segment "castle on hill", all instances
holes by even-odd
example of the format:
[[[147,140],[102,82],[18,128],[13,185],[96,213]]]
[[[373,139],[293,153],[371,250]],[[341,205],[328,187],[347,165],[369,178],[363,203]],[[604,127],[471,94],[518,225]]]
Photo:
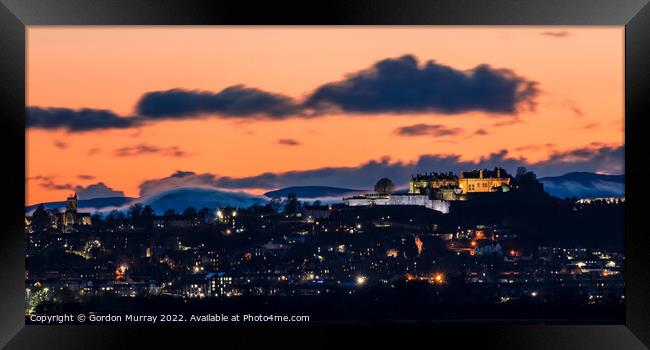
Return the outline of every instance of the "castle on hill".
[[[459,200],[463,199],[463,195],[470,193],[501,192],[506,192],[510,190],[511,182],[511,177],[504,168],[496,167],[493,170],[483,169],[468,171],[460,171],[460,177],[450,172],[446,173],[435,173],[419,174],[411,177],[409,184],[409,194],[426,194],[444,200]]]
[[[392,205],[415,205],[422,206],[445,213],[449,212],[452,201],[466,200],[469,194],[476,193],[493,193],[510,191],[512,178],[505,169],[496,166],[493,170],[483,169],[468,171],[462,171],[459,176],[451,172],[442,173],[433,172],[411,176],[409,183],[409,190],[407,194],[387,194],[371,193],[342,199],[347,206]]]

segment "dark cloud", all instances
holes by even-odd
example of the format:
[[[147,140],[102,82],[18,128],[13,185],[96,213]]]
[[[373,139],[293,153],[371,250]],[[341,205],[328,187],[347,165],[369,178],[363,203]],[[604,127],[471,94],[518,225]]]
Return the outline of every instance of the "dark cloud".
[[[558,38],[562,38],[567,37],[571,35],[570,32],[563,30],[561,31],[547,31],[540,33],[541,35],[553,37]]]
[[[176,118],[187,118],[199,116],[205,114],[215,114],[225,117],[263,117],[275,119],[280,119],[295,115],[300,113],[300,107],[289,97],[264,91],[259,89],[239,85],[229,87],[217,93],[203,91],[176,89],[164,91],[150,92],[144,95],[137,104],[137,111],[140,115],[153,119]]]
[[[401,57],[382,60],[369,69],[352,74],[342,81],[326,84],[318,88],[306,99],[305,106],[320,111],[337,111],[357,113],[419,113],[426,112],[452,114],[473,111],[513,114],[524,104],[531,108],[538,93],[537,83],[516,75],[512,71],[504,69],[495,69],[487,65],[480,65],[468,71],[458,70],[452,67],[439,64],[431,60],[421,63],[412,55],[406,55]]]
[[[57,183],[54,181],[54,177],[42,176],[43,177],[38,177],[33,179],[39,181],[39,186],[47,190],[69,190],[73,191],[75,190],[75,186],[71,184],[67,183]]]
[[[92,175],[88,175],[82,174],[83,175],[78,175],[78,178],[82,180],[92,180],[96,178],[96,177]]]
[[[184,151],[179,148],[180,147],[175,146],[164,148],[159,147],[154,145],[142,144],[133,146],[129,146],[116,149],[113,154],[118,157],[127,157],[143,155],[150,154],[159,154],[164,156],[175,157],[183,157],[189,155]]]
[[[169,189],[187,187],[206,187],[213,188],[218,187],[216,181],[215,175],[207,173],[203,174],[198,174],[194,172],[186,171],[177,171],[168,177],[160,179],[155,179],[144,181],[140,186],[140,196],[145,197],[153,195]]]
[[[46,129],[64,129],[70,131],[77,132],[101,129],[118,128],[129,128],[139,123],[138,117],[121,117],[108,110],[90,109],[81,109],[77,110],[65,108],[51,108],[29,107],[27,110],[27,127]]]
[[[464,130],[460,128],[448,128],[442,125],[436,124],[425,124],[421,123],[408,126],[401,127],[396,129],[395,133],[402,136],[432,136],[437,137],[450,136],[457,135]]]
[[[46,176],[41,175],[37,176],[29,177],[28,180],[39,181],[39,186],[47,190],[68,190],[77,193],[79,199],[87,199],[109,197],[124,197],[125,195],[123,191],[115,190],[109,187],[102,182],[100,182],[86,186],[73,185],[69,183],[56,183],[53,176]],[[95,177],[88,175],[79,175],[78,178],[86,180],[91,179]]]
[[[67,148],[67,144],[66,143],[61,141],[56,140],[52,143],[54,143],[54,146],[60,149],[64,149]]]
[[[278,143],[282,145],[292,146],[296,146],[301,145],[301,142],[298,141],[294,139],[288,138],[283,138],[285,139],[280,139],[279,138]]]
[[[74,189],[77,194],[79,199],[91,199],[95,198],[116,197],[124,197],[125,195],[123,191],[115,190],[107,186],[102,182],[101,182],[84,187],[82,186],[78,186]]]
[[[276,189],[291,186],[306,186],[313,185],[355,188],[371,188],[378,178],[389,177],[398,185],[404,186],[412,174],[434,171],[451,171],[455,172],[483,167],[488,168],[500,166],[514,173],[519,166],[524,166],[536,172],[538,176],[554,176],[576,171],[586,171],[590,172],[601,171],[614,174],[623,173],[624,147],[614,147],[605,145],[593,144],[585,147],[568,151],[553,152],[545,161],[531,162],[525,159],[512,156],[505,150],[487,155],[476,161],[463,160],[461,155],[425,155],[412,162],[394,161],[387,157],[379,160],[372,160],[355,167],[329,167],[303,171],[292,171],[280,173],[264,173],[259,175],[239,178],[223,177],[209,173],[199,174],[192,172],[177,172],[165,178],[146,181],[140,186],[141,196],[150,195],[173,188],[190,187],[205,187],[223,189]]]
[[[177,177],[179,178],[192,175],[195,175],[195,173],[190,171],[178,171],[178,169],[173,175],[172,173],[171,177]]]
[[[222,117],[258,117],[276,119],[298,116],[307,117],[324,113],[353,113],[362,114],[385,113],[416,113],[427,112],[451,114],[472,111],[513,114],[523,105],[532,107],[538,93],[537,84],[513,73],[506,69],[496,69],[486,65],[480,65],[468,71],[458,70],[452,67],[438,64],[431,60],[420,64],[414,55],[406,55],[401,57],[382,60],[367,69],[349,75],[343,81],[328,83],[316,88],[301,104],[290,97],[240,85],[229,87],[217,93],[204,91],[176,89],[146,93],[137,104],[137,113],[150,119],[171,118],[190,118],[208,114],[218,115]]]
[[[543,176],[559,175],[570,172],[582,171],[591,172],[600,171],[611,174],[620,174],[624,173],[624,154],[625,150],[624,146],[617,147],[606,145],[599,143],[594,143],[585,147],[566,151],[554,151],[547,160],[529,165],[532,169],[536,169]]]

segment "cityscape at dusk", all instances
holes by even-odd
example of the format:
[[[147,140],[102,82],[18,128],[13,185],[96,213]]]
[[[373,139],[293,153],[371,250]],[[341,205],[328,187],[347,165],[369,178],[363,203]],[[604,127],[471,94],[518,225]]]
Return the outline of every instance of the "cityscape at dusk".
[[[27,28],[26,230],[25,315],[27,323],[78,323],[74,318],[51,322],[48,316],[83,313],[94,316],[91,322],[211,322],[224,315],[244,315],[254,321],[298,322],[489,321],[608,324],[623,322],[625,306],[623,237],[624,187],[623,27],[299,27],[31,27]]]

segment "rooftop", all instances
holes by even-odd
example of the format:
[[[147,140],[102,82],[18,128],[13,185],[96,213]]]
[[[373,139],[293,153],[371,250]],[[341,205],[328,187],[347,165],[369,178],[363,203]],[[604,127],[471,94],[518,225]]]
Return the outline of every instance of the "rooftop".
[[[464,178],[505,178],[509,176],[505,169],[496,166],[493,170],[485,169],[481,169],[469,171],[465,171],[461,172],[461,177]]]
[[[451,172],[441,173],[433,172],[429,172],[431,173],[417,174],[414,176],[412,176],[412,179],[416,181],[422,181],[443,180],[454,180],[458,178],[458,176]]]

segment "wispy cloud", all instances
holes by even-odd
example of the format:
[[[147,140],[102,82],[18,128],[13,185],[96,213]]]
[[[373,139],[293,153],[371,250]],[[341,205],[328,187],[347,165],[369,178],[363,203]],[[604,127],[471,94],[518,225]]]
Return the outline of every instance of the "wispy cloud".
[[[132,146],[128,146],[116,149],[113,154],[118,157],[128,157],[144,155],[153,154],[158,154],[163,156],[176,157],[184,157],[189,154],[176,146],[168,147],[161,147],[142,143],[144,144],[140,144]]]
[[[509,119],[500,121],[492,124],[493,127],[500,127],[509,126],[521,123],[523,122],[521,119],[517,118],[512,118],[514,119]]]
[[[488,131],[483,128],[478,128],[473,134],[473,135],[478,136],[488,135],[489,133]]]
[[[551,150],[550,149],[556,146],[552,143],[545,143],[547,144],[539,145],[529,145],[516,147],[514,150],[517,151],[540,150],[541,149]]]
[[[596,128],[601,125],[599,124],[601,123],[595,122],[591,123],[587,123],[583,125],[582,125],[581,129],[583,129],[587,130]]]
[[[278,139],[278,144],[289,146],[298,146],[302,143],[294,139],[288,138]]]
[[[440,137],[457,135],[464,130],[461,128],[450,128],[443,125],[437,124],[428,124],[421,123],[397,128],[394,132],[399,135],[404,136],[429,136]]]
[[[565,30],[562,30],[558,31],[545,31],[539,34],[546,36],[558,38],[562,38],[567,37],[571,35],[571,33]]]

